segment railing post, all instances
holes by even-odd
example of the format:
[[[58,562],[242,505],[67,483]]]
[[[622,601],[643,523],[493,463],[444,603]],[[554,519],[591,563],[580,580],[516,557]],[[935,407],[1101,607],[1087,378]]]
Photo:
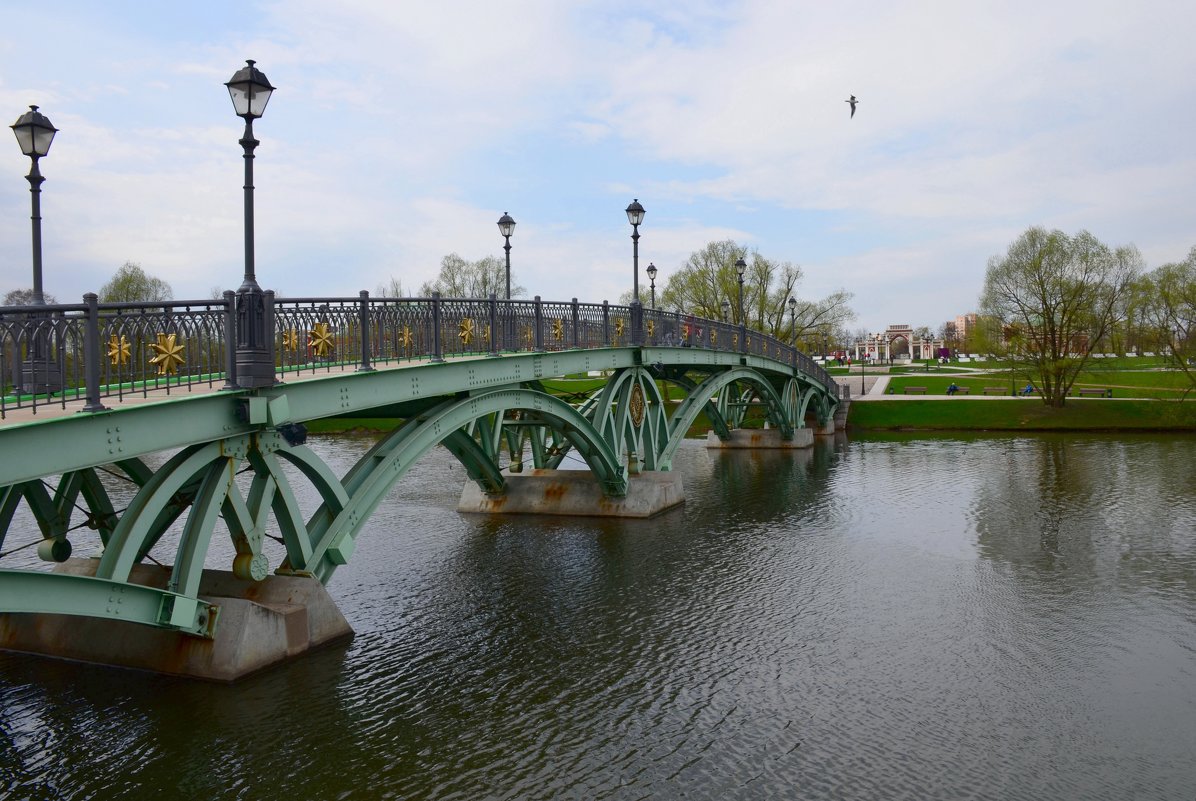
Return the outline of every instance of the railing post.
[[[434,363],[439,363],[444,362],[441,337],[441,321],[440,294],[437,290],[432,293],[432,313],[433,335],[433,357],[431,361]]]
[[[236,376],[237,359],[236,348],[236,294],[231,290],[225,290],[223,295],[226,306],[225,313],[225,327],[224,340],[226,360],[226,379],[221,391],[226,391],[239,389]]]
[[[580,345],[579,322],[580,322],[579,311],[579,306],[578,299],[574,297],[571,304],[572,310],[572,323],[573,327],[572,344],[572,349],[579,349]]]
[[[98,314],[98,296],[94,293],[84,294],[84,300],[87,305],[87,315],[85,331],[84,356],[86,403],[82,411],[95,412],[106,410],[100,400],[100,352]]]
[[[609,311],[609,302],[605,300],[603,302],[603,341],[604,347],[611,347]]]
[[[359,325],[361,336],[361,363],[357,372],[371,372],[375,370],[371,365],[370,342],[371,342],[370,321],[369,294],[367,290],[361,290],[359,294]]]
[[[265,303],[265,344],[268,354],[268,360],[272,373],[272,384],[280,384],[276,350],[277,334],[275,328],[275,302],[276,294],[274,290],[265,290],[263,294]]]
[[[541,297],[537,294],[534,299],[534,322],[535,326],[534,339],[534,351],[539,352],[544,352],[543,337],[543,310]]]
[[[491,293],[488,300],[490,333],[490,351],[489,356],[496,357],[500,355],[498,344],[499,330],[498,323],[497,298],[495,294]]]

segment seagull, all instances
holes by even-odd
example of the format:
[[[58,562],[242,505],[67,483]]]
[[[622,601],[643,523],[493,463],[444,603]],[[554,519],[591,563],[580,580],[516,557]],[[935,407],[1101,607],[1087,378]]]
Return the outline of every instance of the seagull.
[[[858,101],[854,95],[850,95],[850,99],[843,101],[849,103],[851,111],[850,118],[853,118],[856,108]]]

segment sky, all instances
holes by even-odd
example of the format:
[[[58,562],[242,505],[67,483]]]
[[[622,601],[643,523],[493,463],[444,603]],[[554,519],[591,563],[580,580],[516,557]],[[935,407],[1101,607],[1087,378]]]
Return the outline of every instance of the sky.
[[[729,239],[803,270],[798,296],[815,300],[841,288],[853,293],[854,329],[877,331],[895,323],[932,327],[976,308],[987,264],[1031,225],[1091,233],[1109,245],[1135,244],[1150,268],[1182,259],[1196,243],[1196,47],[1196,5],[1191,2],[1074,0],[847,2],[659,0],[655,2],[306,0],[180,3],[74,0],[37,4],[0,0],[0,106],[14,122],[33,103],[60,129],[42,166],[44,289],[66,303],[98,289],[127,260],[168,281],[179,300],[239,286],[244,268],[242,130],[223,84],[250,58],[277,88],[255,130],[256,275],[261,286],[289,296],[354,296],[396,278],[410,295],[436,274],[443,255],[503,256],[497,220],[506,211],[518,222],[511,243],[513,281],[545,299],[617,300],[632,286],[632,233],[623,209],[635,198],[647,209],[639,243],[642,284],[649,261],[659,267],[658,288],[708,241]],[[0,292],[32,285],[28,163],[13,138],[0,152]]]

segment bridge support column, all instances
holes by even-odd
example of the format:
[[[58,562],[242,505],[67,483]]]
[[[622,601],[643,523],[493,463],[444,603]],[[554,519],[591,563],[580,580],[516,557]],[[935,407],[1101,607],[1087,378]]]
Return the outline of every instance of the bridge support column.
[[[723,441],[712,431],[708,432],[706,445],[707,449],[796,449],[813,447],[814,430],[809,428],[795,429],[793,440],[783,440],[779,429],[731,429],[729,439]]]
[[[834,426],[837,431],[845,431],[847,427],[847,419],[851,403],[850,398],[842,398],[837,406],[834,416]]]
[[[118,620],[45,613],[0,615],[0,649],[217,681],[231,681],[351,636],[353,631],[320,582],[314,578],[271,576],[260,582],[240,580],[227,571],[204,570],[198,597],[219,608],[214,639],[205,639],[143,625]],[[131,575],[131,582],[164,589],[169,577],[169,568],[138,564]],[[56,572],[93,577],[99,560],[71,559],[56,568]]]
[[[619,498],[603,495],[601,486],[590,471],[537,469],[529,472],[506,476],[507,493],[495,496],[485,495],[473,480],[465,485],[458,506],[459,512],[491,514],[528,514],[566,516],[648,518],[684,502],[684,496],[681,474],[669,471],[644,471],[629,477],[627,494]]]

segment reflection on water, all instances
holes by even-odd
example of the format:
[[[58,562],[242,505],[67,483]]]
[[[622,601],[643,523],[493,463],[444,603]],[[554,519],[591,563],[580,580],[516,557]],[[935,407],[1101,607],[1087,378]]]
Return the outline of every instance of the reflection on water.
[[[695,442],[677,454],[688,498],[684,507],[649,521],[466,517],[453,512],[465,472],[440,450],[429,455],[382,503],[351,564],[339,570],[329,589],[359,634],[351,643],[228,687],[0,654],[0,798],[136,798],[163,790],[179,798],[880,798],[936,799],[1185,798],[1196,784],[1196,582],[1196,473],[1187,439],[1140,437],[936,437],[896,435],[832,441],[796,453],[708,452]],[[343,473],[369,443],[345,437],[314,439],[313,446]]]

